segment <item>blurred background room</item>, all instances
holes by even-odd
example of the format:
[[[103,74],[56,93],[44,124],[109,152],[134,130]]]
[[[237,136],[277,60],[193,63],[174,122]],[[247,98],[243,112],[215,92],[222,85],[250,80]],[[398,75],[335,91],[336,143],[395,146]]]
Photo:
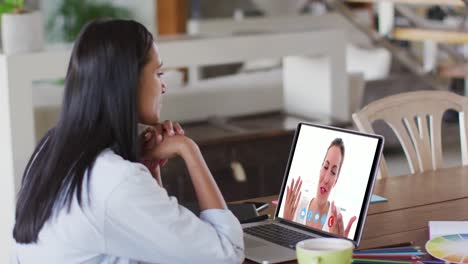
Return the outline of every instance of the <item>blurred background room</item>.
[[[34,147],[47,130],[54,126],[60,110],[64,79],[73,42],[81,28],[89,21],[100,18],[118,18],[133,19],[145,25],[154,35],[165,65],[164,79],[169,87],[163,99],[162,118],[180,122],[188,135],[197,142],[226,200],[232,201],[277,194],[280,189],[296,125],[302,121],[355,129],[351,115],[371,102],[391,95],[418,90],[447,90],[463,95],[467,94],[465,80],[468,70],[466,65],[468,34],[464,29],[467,22],[464,2],[457,0],[156,0],[0,0],[1,30],[0,73],[0,193],[2,204],[0,239],[7,238],[13,218],[15,196],[20,185],[22,173]],[[375,132],[386,137],[384,153],[391,177],[412,172],[402,147],[391,126],[377,120],[373,127]],[[196,197],[182,160],[174,160],[163,168],[163,185],[184,204],[195,201]],[[444,159],[447,166],[460,163],[460,139],[457,114],[449,111],[444,114],[442,132]],[[7,258],[3,249],[0,253],[0,264]]]

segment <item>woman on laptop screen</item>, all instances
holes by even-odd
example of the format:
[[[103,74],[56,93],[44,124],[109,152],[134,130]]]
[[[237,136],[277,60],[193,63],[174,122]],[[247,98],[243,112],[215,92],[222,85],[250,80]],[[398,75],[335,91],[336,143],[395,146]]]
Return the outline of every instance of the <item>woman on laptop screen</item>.
[[[331,192],[336,185],[338,181],[345,154],[345,147],[342,138],[335,138],[331,143],[328,148],[320,169],[319,178],[315,197],[311,199],[301,199],[302,191],[301,192],[302,180],[300,175],[296,181],[292,180],[286,191],[286,197],[283,214],[283,218],[300,223],[318,229],[335,234],[339,236],[348,237],[349,232],[353,224],[357,220],[356,215],[351,218],[345,227],[342,218],[341,209],[336,206],[333,201],[329,202],[329,197]],[[301,209],[297,211],[298,205]]]

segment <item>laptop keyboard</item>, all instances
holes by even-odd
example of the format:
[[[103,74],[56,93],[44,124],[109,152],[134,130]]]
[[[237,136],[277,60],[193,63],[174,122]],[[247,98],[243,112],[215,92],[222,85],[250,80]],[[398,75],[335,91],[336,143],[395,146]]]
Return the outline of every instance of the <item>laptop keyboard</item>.
[[[274,224],[264,224],[266,225],[261,225],[245,228],[244,227],[244,232],[251,235],[264,239],[268,241],[288,248],[295,249],[296,244],[300,241],[314,237],[312,236],[308,235]]]

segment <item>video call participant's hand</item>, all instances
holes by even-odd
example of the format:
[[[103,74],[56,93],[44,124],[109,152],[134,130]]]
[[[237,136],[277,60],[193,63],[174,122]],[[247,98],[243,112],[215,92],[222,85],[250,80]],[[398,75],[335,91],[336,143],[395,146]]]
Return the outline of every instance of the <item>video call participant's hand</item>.
[[[298,203],[299,203],[301,195],[301,191],[302,181],[300,176],[299,176],[295,184],[294,179],[293,179],[290,185],[291,186],[287,186],[286,194],[286,198],[284,207],[283,218],[292,221],[294,218]]]
[[[351,228],[354,222],[356,221],[357,217],[353,216],[349,221],[345,229],[344,227],[343,218],[341,212],[338,212],[333,200],[332,205],[331,211],[331,215],[329,218],[328,223],[330,232],[337,235],[345,237],[348,237]]]
[[[160,167],[166,165],[169,159],[160,159],[152,158],[151,154],[156,147],[163,142],[165,138],[177,135],[184,135],[184,131],[179,123],[167,120],[163,123],[155,126],[147,128],[141,135],[140,141],[141,145],[142,154],[140,155],[145,158],[143,158],[142,162],[149,170],[153,176],[158,182],[161,186],[160,175]]]

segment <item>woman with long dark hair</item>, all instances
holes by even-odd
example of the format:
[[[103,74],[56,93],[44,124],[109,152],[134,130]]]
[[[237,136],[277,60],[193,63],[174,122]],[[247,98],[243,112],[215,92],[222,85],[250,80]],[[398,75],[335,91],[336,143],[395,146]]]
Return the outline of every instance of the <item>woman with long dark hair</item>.
[[[57,125],[47,133],[35,149],[25,170],[16,208],[16,222],[13,230],[15,263],[136,263],[140,262],[161,263],[234,263],[243,261],[243,241],[241,225],[229,210],[195,142],[186,136],[179,124],[168,121],[160,122],[161,95],[167,90],[164,82],[160,79],[162,62],[152,36],[142,25],[134,21],[118,20],[101,20],[90,23],[84,28],[75,42],[67,72],[62,110]],[[159,167],[174,156],[182,157],[188,170],[202,211],[199,218],[177,203],[176,199],[169,196],[161,184]],[[139,123],[153,127],[140,136],[138,132]]]

